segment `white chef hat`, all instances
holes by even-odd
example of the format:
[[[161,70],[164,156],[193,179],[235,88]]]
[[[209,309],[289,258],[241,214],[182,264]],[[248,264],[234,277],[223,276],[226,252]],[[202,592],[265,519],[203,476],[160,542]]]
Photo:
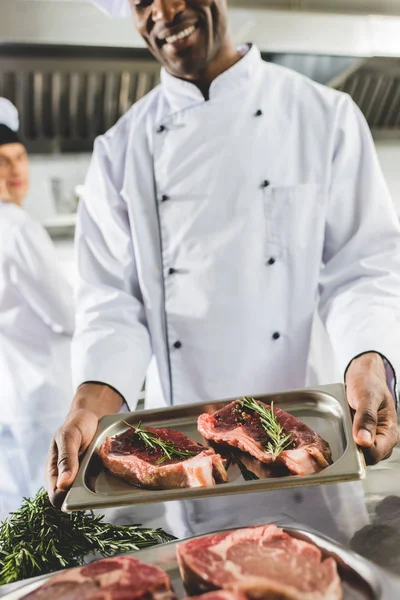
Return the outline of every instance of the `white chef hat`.
[[[113,18],[124,18],[130,16],[130,11],[129,0],[91,0],[91,2],[109,16]]]
[[[8,99],[0,97],[0,146],[9,143],[16,143],[20,142],[18,135],[19,123],[19,118],[17,109]]]

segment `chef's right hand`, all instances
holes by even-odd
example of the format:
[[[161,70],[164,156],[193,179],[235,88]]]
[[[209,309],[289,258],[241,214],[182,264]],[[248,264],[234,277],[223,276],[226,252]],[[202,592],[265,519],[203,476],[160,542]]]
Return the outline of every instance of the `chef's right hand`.
[[[46,468],[46,483],[50,500],[54,506],[60,507],[68,490],[75,480],[79,467],[79,459],[87,449],[96,434],[99,419],[103,416],[118,413],[121,408],[123,401],[122,397],[112,388],[103,383],[85,383],[78,388],[70,412],[61,428],[57,432],[50,446]]]
[[[70,412],[65,422],[57,432],[51,443],[48,455],[46,470],[46,481],[49,497],[52,504],[58,508],[60,508],[67,492],[75,480],[79,467],[79,458],[87,449],[95,435],[98,424],[98,418],[96,414],[89,410],[85,409],[78,409]]]

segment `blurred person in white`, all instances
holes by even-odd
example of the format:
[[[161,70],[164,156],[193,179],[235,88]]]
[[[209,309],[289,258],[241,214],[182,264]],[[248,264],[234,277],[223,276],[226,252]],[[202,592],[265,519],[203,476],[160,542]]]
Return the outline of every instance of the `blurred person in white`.
[[[70,345],[74,322],[72,289],[62,273],[53,244],[43,227],[32,219],[22,207],[29,185],[29,169],[27,152],[18,135],[19,122],[17,109],[6,98],[0,98],[0,475],[0,520],[6,518],[11,510],[17,509],[23,497],[33,495],[44,482],[44,462],[51,435],[68,410],[72,390],[70,371]]]

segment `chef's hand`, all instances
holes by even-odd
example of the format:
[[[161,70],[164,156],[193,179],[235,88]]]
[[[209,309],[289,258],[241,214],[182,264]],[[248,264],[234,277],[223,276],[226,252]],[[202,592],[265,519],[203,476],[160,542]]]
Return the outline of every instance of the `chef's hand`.
[[[346,375],[347,396],[349,404],[354,411],[353,436],[357,444],[363,448],[367,464],[375,464],[382,460],[389,458],[399,440],[399,435],[396,410],[394,400],[387,384],[385,367],[381,355],[374,353],[367,353],[353,360],[348,369]]]
[[[8,202],[11,202],[12,200],[8,189],[5,180],[0,178],[0,200]]]
[[[104,385],[84,384],[78,390],[69,413],[64,423],[57,432],[50,445],[46,467],[46,484],[50,500],[57,509],[61,506],[67,492],[75,480],[79,467],[79,458],[87,449],[96,434],[99,418],[105,415],[117,413],[122,405],[122,398],[110,388]]]

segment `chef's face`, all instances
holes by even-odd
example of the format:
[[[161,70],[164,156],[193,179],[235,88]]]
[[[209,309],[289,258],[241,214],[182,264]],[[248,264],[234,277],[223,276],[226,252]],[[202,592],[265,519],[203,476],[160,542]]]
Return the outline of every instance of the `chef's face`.
[[[205,69],[207,65],[221,53],[228,40],[227,9],[226,0],[130,0],[136,26],[151,52],[160,63],[174,76],[185,79],[196,79]]]
[[[28,156],[25,147],[19,143],[12,143],[8,144],[0,145],[0,181],[5,183],[6,190],[11,201],[21,205],[23,200],[27,193],[29,184],[29,177]]]

